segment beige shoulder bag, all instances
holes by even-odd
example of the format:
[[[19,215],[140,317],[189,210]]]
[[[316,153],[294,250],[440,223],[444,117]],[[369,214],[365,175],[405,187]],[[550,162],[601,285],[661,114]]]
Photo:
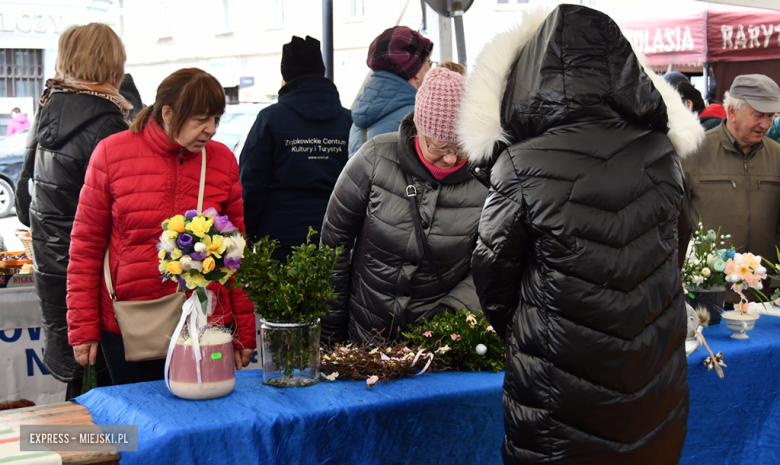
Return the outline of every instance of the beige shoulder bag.
[[[109,264],[109,252],[107,247],[104,259],[104,275],[108,291],[113,303],[113,309],[122,334],[126,361],[133,362],[161,359],[165,359],[171,336],[176,328],[186,296],[183,292],[178,292],[153,300],[129,301],[118,301],[113,286]],[[202,151],[202,164],[197,207],[199,212],[202,212],[206,170],[206,152],[205,147]]]

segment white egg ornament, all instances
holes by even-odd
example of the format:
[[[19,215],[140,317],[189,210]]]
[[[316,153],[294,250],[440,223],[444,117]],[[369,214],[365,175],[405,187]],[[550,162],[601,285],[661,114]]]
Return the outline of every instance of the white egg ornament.
[[[478,344],[475,348],[476,352],[478,355],[483,356],[487,353],[487,347],[483,344]]]

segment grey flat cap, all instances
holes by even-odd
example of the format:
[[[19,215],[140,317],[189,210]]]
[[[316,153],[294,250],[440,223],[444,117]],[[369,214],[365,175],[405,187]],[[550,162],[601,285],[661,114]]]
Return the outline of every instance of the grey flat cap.
[[[765,113],[771,113],[780,112],[780,88],[772,79],[767,76],[759,74],[751,74],[747,75],[740,75],[735,78],[729,91],[730,96],[734,98],[744,99],[751,107],[760,112]]]

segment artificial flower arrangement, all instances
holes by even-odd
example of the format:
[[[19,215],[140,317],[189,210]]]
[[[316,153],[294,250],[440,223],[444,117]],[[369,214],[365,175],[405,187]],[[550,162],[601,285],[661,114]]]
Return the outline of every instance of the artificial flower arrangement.
[[[435,316],[431,321],[425,320],[418,326],[410,325],[407,331],[402,333],[406,340],[399,342],[387,342],[378,337],[375,342],[360,345],[350,344],[337,344],[323,350],[321,377],[331,381],[338,379],[365,379],[368,387],[373,387],[378,380],[388,381],[414,375],[419,375],[429,370],[438,371],[451,369],[490,370],[496,372],[506,368],[506,351],[503,339],[497,334],[481,312],[473,313],[463,308],[454,313],[447,313]]]
[[[687,292],[706,291],[724,291],[727,285],[725,269],[727,261],[734,258],[736,252],[733,247],[726,249],[722,247],[731,236],[727,234],[721,234],[720,227],[717,232],[711,229],[705,233],[702,222],[698,222],[698,230],[694,232],[692,239],[689,243],[689,247],[681,273],[684,286]]]
[[[762,264],[762,257],[748,253],[741,254],[737,252],[734,257],[728,260],[724,271],[726,274],[726,281],[731,284],[731,289],[739,294],[740,298],[740,302],[734,305],[735,310],[745,313],[755,314],[759,313],[757,307],[750,305],[744,293],[748,289],[763,302],[770,300],[761,291],[763,288],[762,280],[767,278],[767,270]]]
[[[311,237],[317,232],[310,227],[305,244],[292,248],[292,254],[283,262],[270,258],[280,243],[265,237],[249,247],[240,270],[234,277],[234,281],[243,287],[249,300],[255,304],[255,311],[263,317],[261,330],[264,383],[278,387],[307,386],[317,382],[320,364],[320,353],[319,349],[320,333],[319,318],[330,313],[331,308],[328,302],[336,297],[329,282],[343,246],[333,249],[323,244],[317,245],[311,242]]]
[[[195,290],[204,288],[214,281],[224,285],[236,271],[240,268],[246,243],[244,237],[226,216],[220,216],[213,207],[201,213],[195,210],[189,210],[183,215],[176,215],[162,223],[163,232],[158,244],[160,264],[159,268],[164,278],[177,281],[181,289]]]
[[[167,386],[172,393],[185,399],[207,399],[221,397],[231,392],[235,384],[234,365],[234,355],[231,331],[219,326],[210,326],[207,319],[215,302],[213,293],[205,289],[212,281],[225,285],[241,266],[245,247],[245,239],[228,217],[220,215],[213,207],[201,213],[193,209],[164,221],[158,246],[159,268],[164,280],[175,280],[180,290],[195,290],[184,304],[179,322],[171,338],[166,359],[164,375]]]

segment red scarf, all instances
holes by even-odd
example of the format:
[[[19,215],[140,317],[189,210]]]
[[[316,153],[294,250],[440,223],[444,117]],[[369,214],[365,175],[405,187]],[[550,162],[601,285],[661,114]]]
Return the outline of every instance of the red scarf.
[[[447,169],[439,168],[427,161],[422,153],[421,148],[419,142],[419,137],[415,137],[415,146],[418,156],[424,165],[437,180],[442,180],[447,176],[453,173],[462,167],[467,161],[466,159],[461,163],[451,168]]]

